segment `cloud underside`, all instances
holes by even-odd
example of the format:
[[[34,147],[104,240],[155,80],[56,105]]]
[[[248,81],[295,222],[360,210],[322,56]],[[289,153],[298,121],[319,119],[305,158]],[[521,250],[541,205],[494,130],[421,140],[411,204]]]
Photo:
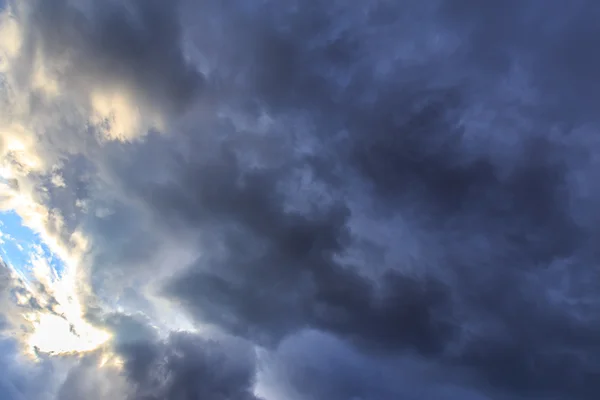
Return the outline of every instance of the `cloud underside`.
[[[49,298],[68,287],[70,299],[77,297],[86,320],[114,336],[95,351],[62,357],[40,355],[39,378],[29,383],[26,365],[0,380],[0,395],[12,399],[293,399],[558,399],[595,399],[600,391],[600,305],[598,254],[598,116],[598,8],[592,1],[512,0],[492,5],[469,0],[329,2],[163,1],[154,0],[94,1],[10,1],[0,21],[0,120],[0,210],[14,209],[66,264],[67,280],[43,290]],[[19,320],[19,313],[53,313],[36,302],[9,306],[13,286],[0,287],[3,329]],[[0,362],[9,365],[19,353],[13,349]]]

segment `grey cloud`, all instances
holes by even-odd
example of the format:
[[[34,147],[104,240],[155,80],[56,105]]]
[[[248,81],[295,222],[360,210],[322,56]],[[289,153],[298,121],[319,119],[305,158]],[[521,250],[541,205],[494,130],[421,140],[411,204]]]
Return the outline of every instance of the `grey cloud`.
[[[131,389],[128,383],[117,369],[105,368],[101,368],[98,366],[100,362],[100,354],[85,355],[75,366],[73,366],[69,371],[64,381],[57,392],[56,396],[56,400],[75,400],[83,398],[93,400],[113,399],[118,400],[129,398]]]
[[[592,398],[598,368],[585,354],[595,353],[598,324],[595,318],[597,288],[585,281],[597,275],[595,256],[590,256],[589,228],[574,219],[569,205],[576,194],[568,179],[582,138],[544,133],[556,123],[545,115],[555,109],[542,101],[530,110],[516,94],[502,92],[501,86],[516,73],[510,57],[519,43],[491,33],[484,38],[467,34],[452,11],[423,7],[420,15],[438,26],[439,33],[460,38],[457,49],[442,62],[443,51],[433,54],[415,53],[417,66],[399,58],[383,75],[376,74],[385,55],[395,54],[394,44],[384,41],[402,15],[418,8],[390,7],[390,29],[381,13],[350,19],[353,10],[334,15],[331,7],[300,6],[286,15],[284,5],[273,7],[282,13],[231,17],[263,22],[255,37],[257,53],[246,55],[253,67],[246,72],[244,61],[238,64],[251,94],[277,119],[296,112],[305,114],[314,128],[304,139],[318,141],[322,154],[301,158],[293,147],[282,147],[290,162],[263,168],[249,168],[242,162],[233,139],[209,157],[202,154],[191,160],[182,155],[169,157],[171,180],[164,184],[129,182],[133,192],[160,214],[165,226],[209,231],[199,245],[203,254],[191,270],[167,285],[167,295],[179,300],[201,320],[269,346],[306,326],[327,330],[367,349],[412,349],[451,369],[464,367],[509,395]],[[374,216],[405,214],[431,236],[439,266],[422,270],[423,277],[407,275],[389,259],[391,270],[379,280],[367,280],[360,268],[340,264],[337,257],[359,244],[347,227],[353,216],[347,201],[364,189]],[[312,171],[314,184],[324,185],[334,202],[305,211],[287,210],[281,188],[293,186],[298,164]],[[542,86],[523,62],[527,83],[541,100],[558,87]],[[489,59],[478,39],[493,41],[495,55],[508,54],[505,65]],[[483,13],[472,14],[476,29],[489,29]],[[505,145],[497,130],[484,131],[497,122],[513,142]],[[554,114],[570,124],[583,122],[567,111]],[[472,111],[480,100],[487,113],[474,119]],[[371,51],[377,37],[383,49],[379,59]],[[554,50],[530,54],[541,62]],[[286,136],[285,130],[275,129],[268,138]],[[334,28],[340,28],[340,41],[332,40]],[[428,36],[414,26],[406,31]],[[321,165],[335,166],[325,175]],[[499,69],[485,70],[488,61]],[[503,112],[514,120],[502,121]],[[179,139],[193,146],[193,140]]]
[[[40,359],[37,364],[29,363],[25,362],[19,354],[18,344],[14,340],[5,338],[0,338],[0,366],[4,372],[0,378],[0,398],[8,400],[31,400],[35,399],[46,400],[52,400],[60,375],[56,373],[59,366],[46,359]]]
[[[398,398],[407,399],[421,399],[425,398],[482,400],[491,399],[485,393],[485,388],[476,388],[474,383],[457,371],[452,377],[446,373],[441,373],[438,367],[416,357],[408,356],[397,358],[384,357],[378,358],[362,354],[333,336],[314,331],[303,331],[285,340],[274,355],[270,357],[260,375],[258,382],[281,397],[292,399],[369,399],[373,400]]]
[[[203,83],[203,78],[185,59],[181,49],[182,39],[176,4],[157,1],[129,1],[125,3],[109,2],[84,2],[77,7],[64,0],[34,2],[29,17],[30,28],[27,45],[34,49],[39,49],[53,62],[69,61],[72,65],[62,78],[69,85],[80,84],[85,91],[90,89],[87,85],[123,86],[136,93],[138,103],[156,107],[168,113],[179,112],[192,100]]]
[[[143,314],[129,315],[117,313],[102,316],[97,322],[102,326],[115,334],[112,340],[114,346],[118,347],[126,345],[130,343],[142,342],[143,343],[157,341],[157,333],[150,323],[147,316]]]
[[[11,276],[10,278],[7,278],[9,284],[3,289],[7,291],[6,295],[4,307],[7,311],[12,309],[12,313],[16,316],[20,313],[32,312],[46,312],[64,318],[64,315],[60,313],[58,309],[59,303],[55,297],[49,291],[48,287],[44,284],[40,282],[34,282],[30,283],[30,288],[26,288],[21,280]],[[18,302],[16,296],[19,296],[22,300]],[[21,302],[26,299],[25,303]],[[11,302],[15,304],[7,304]]]
[[[517,182],[482,182],[494,192],[513,196],[514,206],[495,203],[502,198],[495,194],[492,202],[485,203],[474,192],[473,211],[428,205],[423,196],[421,205],[430,216],[437,216],[436,225],[441,234],[445,271],[441,277],[417,278],[390,271],[379,283],[366,281],[358,272],[338,265],[332,256],[353,243],[344,226],[350,217],[346,208],[335,206],[324,215],[318,212],[306,215],[282,210],[275,183],[282,172],[239,171],[234,158],[223,155],[219,164],[191,167],[188,181],[184,178],[177,186],[155,187],[149,200],[166,217],[209,230],[225,253],[204,246],[204,255],[190,271],[168,285],[167,293],[180,301],[204,322],[212,322],[235,334],[269,345],[306,326],[328,330],[372,350],[412,348],[451,367],[471,367],[504,390],[538,393],[574,393],[584,398],[595,391],[593,377],[597,368],[586,359],[585,353],[594,350],[598,324],[578,320],[573,311],[586,313],[586,318],[594,318],[583,308],[548,304],[552,300],[549,290],[559,290],[560,280],[567,277],[577,286],[584,285],[584,279],[577,276],[577,265],[565,271],[561,258],[579,249],[577,242],[553,236],[567,232],[572,225],[559,215],[557,230],[535,226],[548,223],[552,214],[543,215],[545,201],[552,213],[554,201],[550,196],[540,197],[537,204],[531,204],[519,180],[532,178],[515,173]],[[482,331],[469,332],[468,324],[483,324]],[[508,208],[505,214],[493,215],[496,205]],[[478,236],[483,241],[470,248],[463,247]],[[477,246],[493,247],[485,252],[473,254]],[[568,370],[577,371],[572,379],[566,379]],[[550,272],[539,268],[555,262]],[[485,222],[500,230],[488,232]],[[530,182],[546,185],[540,177]],[[531,243],[525,242],[528,234],[532,234]],[[553,182],[550,178],[548,185],[551,194]],[[243,178],[246,184],[234,187]],[[468,191],[463,201],[470,201]]]
[[[16,370],[11,374],[5,374],[0,381],[0,398],[13,400],[12,399],[18,400],[26,399],[27,383],[26,377],[21,375]],[[3,348],[1,364],[7,372],[10,371],[9,365],[14,362],[8,355],[10,354],[14,355],[17,351],[17,349],[11,347],[7,340],[4,339],[0,342]]]
[[[9,323],[6,317],[2,314],[0,314],[0,332],[5,330],[9,325]]]
[[[23,312],[32,311],[38,311],[42,308],[37,299],[29,292],[25,289],[21,280],[15,276],[8,265],[0,258],[0,312],[2,323],[2,329],[5,333],[17,331],[20,329],[27,329],[25,321],[22,316]],[[15,296],[18,292],[28,301],[24,304],[18,304]]]
[[[326,2],[268,2],[264,7],[237,2],[184,4],[184,19],[201,21],[186,32],[214,64],[216,115],[210,112],[186,115],[167,135],[148,135],[143,143],[109,143],[99,166],[124,200],[111,217],[84,225],[99,237],[93,274],[117,273],[97,266],[130,264],[139,276],[156,272],[146,263],[165,237],[186,238],[201,255],[191,266],[163,265],[164,271],[178,270],[175,278],[160,282],[165,296],[180,303],[200,324],[209,323],[279,354],[281,368],[271,383],[304,398],[393,398],[426,393],[433,398],[593,399],[600,390],[598,292],[597,180],[594,103],[594,5],[585,1],[561,5],[532,0],[485,7],[470,1],[370,2],[365,6]],[[164,343],[142,329],[139,337],[122,345],[129,380],[137,384],[139,398],[182,398],[219,393],[235,398],[252,398],[253,361],[232,357],[227,348],[186,334],[174,334]],[[101,75],[111,70],[149,96],[168,86],[166,103],[185,97],[189,74],[182,57],[165,49],[180,39],[171,10],[164,22],[143,11],[157,3],[139,7],[142,28],[134,30],[120,14],[98,14],[96,28],[84,39],[102,63],[84,68]],[[393,375],[412,376],[391,361],[409,355],[430,364],[451,389],[423,393],[415,381],[393,382]],[[408,220],[425,252],[414,258],[405,242],[395,237],[380,243],[369,228],[355,227],[359,217],[393,227],[396,216]],[[264,111],[273,122],[260,133],[233,123],[225,112],[253,121]],[[289,341],[305,327],[320,330],[332,340]],[[169,61],[152,65],[146,74],[132,75],[160,53]],[[212,357],[226,361],[222,374],[210,378]],[[368,265],[345,255],[367,252],[379,265]],[[43,13],[46,22],[64,19],[61,6]],[[337,368],[326,368],[327,346],[337,355]],[[67,48],[81,49],[81,44],[67,42]],[[50,34],[47,49],[57,43]]]
[[[165,227],[191,223],[204,227],[208,241],[225,248],[225,254],[202,249],[205,256],[196,262],[197,267],[168,286],[167,293],[180,300],[204,320],[226,326],[236,333],[248,336],[265,344],[272,344],[291,332],[308,324],[329,328],[377,347],[401,346],[405,339],[426,351],[439,350],[438,338],[449,334],[451,329],[448,323],[437,326],[430,324],[429,306],[441,314],[446,293],[444,285],[434,280],[423,282],[391,273],[383,289],[377,292],[374,282],[365,281],[357,271],[345,269],[335,262],[334,255],[343,251],[350,237],[344,226],[350,212],[342,202],[306,214],[285,210],[283,206],[285,194],[276,186],[290,174],[290,168],[264,171],[244,171],[233,150],[226,148],[214,160],[194,167],[176,162],[174,174],[183,180],[171,186],[145,186],[140,181],[131,185],[146,193],[152,207],[161,210]]]
[[[556,123],[572,125],[582,118],[595,118],[590,105],[597,100],[594,79],[598,59],[594,50],[597,46],[597,27],[593,22],[600,11],[594,2],[582,1],[567,3],[556,1],[530,1],[524,2],[512,1],[484,8],[475,1],[445,1],[444,9],[449,23],[467,34],[470,39],[469,56],[476,61],[478,67],[491,73],[506,71],[512,63],[520,63],[527,69],[536,88],[542,92],[541,105],[549,107],[556,114],[546,114],[544,117]]]
[[[166,337],[159,337],[150,320],[142,314],[132,315],[113,313],[94,321],[114,334],[109,346],[79,357],[69,370],[57,393],[56,399],[63,400],[86,398],[93,399],[187,400],[198,399],[222,399],[257,400],[253,392],[256,370],[256,362],[253,350],[248,344],[230,337],[219,336],[208,339],[202,335],[184,332],[172,332]],[[107,356],[113,357],[117,355],[122,367],[100,366],[101,360]]]
[[[125,359],[125,371],[130,382],[134,385],[137,399],[219,399],[252,400],[256,399],[252,391],[255,367],[252,353],[238,345],[202,339],[192,334],[182,333],[172,333],[165,342],[140,341],[119,347],[119,352]]]

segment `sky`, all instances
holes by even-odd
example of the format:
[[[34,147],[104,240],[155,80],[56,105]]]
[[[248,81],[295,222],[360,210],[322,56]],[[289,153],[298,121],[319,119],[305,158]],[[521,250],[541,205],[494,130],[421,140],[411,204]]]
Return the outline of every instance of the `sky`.
[[[367,0],[359,2],[305,0],[0,0],[0,400],[596,400],[600,393],[600,105],[600,4],[592,0]]]
[[[12,265],[21,272],[24,272],[24,267],[26,267],[28,262],[28,255],[31,250],[31,245],[39,244],[39,241],[34,232],[22,224],[20,217],[11,210],[0,215],[2,238],[2,243],[0,251],[2,251],[4,261]]]
[[[37,234],[26,225],[23,224],[23,221],[15,211],[7,211],[0,214],[0,250],[4,262],[11,266],[15,273],[18,273],[24,276],[28,275],[39,257],[43,257],[50,267],[55,275],[59,276],[63,268],[62,261],[54,254]]]

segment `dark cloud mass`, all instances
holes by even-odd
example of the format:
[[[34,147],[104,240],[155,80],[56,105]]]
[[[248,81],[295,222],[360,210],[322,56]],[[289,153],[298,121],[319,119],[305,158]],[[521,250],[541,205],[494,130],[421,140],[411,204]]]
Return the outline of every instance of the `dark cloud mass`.
[[[142,105],[158,109],[171,117],[164,132],[149,132],[142,140],[109,142],[64,159],[68,188],[95,205],[107,205],[112,212],[102,217],[71,208],[66,223],[83,229],[95,243],[87,258],[93,291],[101,300],[119,295],[142,299],[147,288],[193,320],[199,331],[159,334],[160,316],[133,317],[118,313],[94,317],[115,334],[112,345],[123,362],[121,387],[109,376],[95,376],[95,361],[81,362],[64,381],[59,398],[130,398],[138,400],[362,399],[591,400],[600,397],[600,291],[598,141],[598,49],[600,5],[593,1],[521,0],[482,2],[467,0],[343,1],[92,1],[76,6],[65,0],[32,1],[27,44],[40,47],[50,60],[77,60],[62,78],[76,90],[90,91],[89,82],[126,87]],[[62,208],[67,188],[46,193],[53,208]],[[181,252],[170,258],[162,255],[179,245]],[[85,164],[86,182],[78,176],[79,166]],[[12,390],[3,379],[0,392]]]
[[[149,343],[137,342],[121,349],[128,358],[125,367],[129,379],[134,382],[137,388],[136,399],[214,399],[255,400],[252,390],[254,370],[254,361],[248,351],[239,345],[231,348],[226,344],[204,340],[185,333],[176,333],[171,335],[166,343]]]
[[[112,314],[105,322],[116,334],[113,344],[117,355],[122,361],[122,370],[100,369],[96,368],[101,354],[86,355],[76,367],[71,369],[60,390],[58,398],[66,400],[83,398],[104,399],[111,398],[145,400],[180,399],[212,399],[253,400],[257,399],[252,392],[255,372],[255,360],[254,353],[248,345],[232,339],[206,339],[191,333],[173,332],[165,339],[158,339],[152,327],[140,317]]]
[[[100,81],[109,86],[124,87],[133,93],[140,106],[158,107],[170,113],[181,111],[183,106],[192,99],[202,85],[202,76],[186,60],[181,51],[181,28],[178,18],[177,2],[149,1],[106,2],[88,1],[73,3],[66,0],[34,1],[29,14],[32,30],[27,38],[29,46],[41,48],[50,63],[64,63],[65,59],[74,63],[73,67],[64,72],[62,77],[69,86],[76,85],[87,91],[91,90],[90,83]],[[31,57],[23,62],[31,62]]]

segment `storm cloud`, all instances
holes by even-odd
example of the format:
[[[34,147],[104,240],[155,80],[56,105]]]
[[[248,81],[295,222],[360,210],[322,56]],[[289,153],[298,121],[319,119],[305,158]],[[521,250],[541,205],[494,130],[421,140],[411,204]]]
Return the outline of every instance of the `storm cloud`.
[[[160,1],[131,1],[121,4],[114,2],[82,2],[77,6],[65,0],[48,1],[34,1],[28,14],[32,29],[27,38],[26,45],[42,50],[48,63],[71,61],[72,67],[62,72],[70,75],[61,77],[69,84],[77,83],[85,85],[98,80],[115,85],[131,86],[131,90],[139,93],[138,101],[142,103],[159,101],[171,111],[180,111],[182,106],[191,100],[202,82],[202,75],[187,63],[180,50],[181,34],[177,5],[173,3],[168,4]]]
[[[57,218],[43,218],[45,231],[75,260],[78,293],[86,319],[113,335],[109,342],[75,362],[55,392],[56,398],[213,399],[507,399],[596,399],[600,390],[599,210],[597,88],[598,6],[587,0],[567,2],[534,0],[482,3],[465,0],[403,1],[372,0],[359,4],[337,1],[140,1],[110,2],[53,0],[13,3],[22,47],[6,69],[6,100],[27,99],[24,116],[36,116],[31,127],[18,112],[5,117],[28,132],[27,150],[40,156],[39,166],[18,169],[19,195],[31,192],[32,201]],[[41,88],[35,66],[43,65],[49,77]],[[100,366],[106,357],[116,360],[112,366]]]

